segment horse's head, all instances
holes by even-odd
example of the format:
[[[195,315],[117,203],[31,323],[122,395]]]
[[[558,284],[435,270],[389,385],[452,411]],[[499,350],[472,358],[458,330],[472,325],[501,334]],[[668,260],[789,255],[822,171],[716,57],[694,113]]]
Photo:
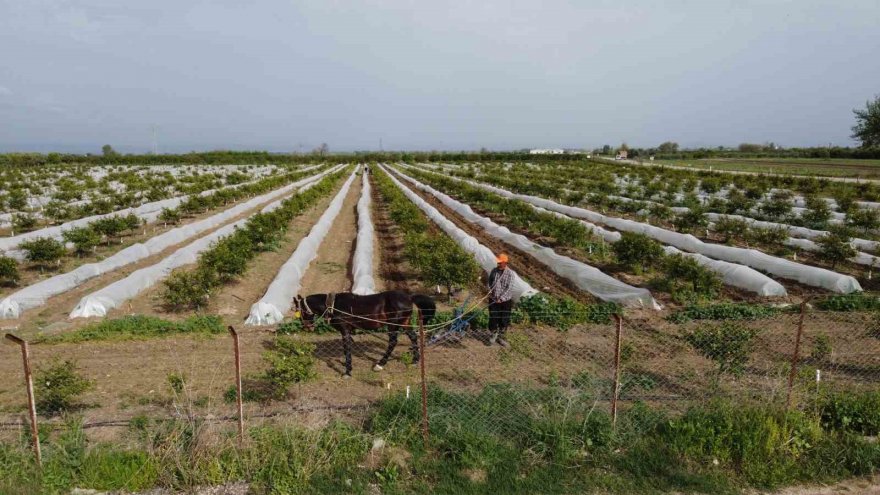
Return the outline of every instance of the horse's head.
[[[301,295],[297,295],[294,299],[294,304],[295,310],[294,317],[301,320],[304,328],[311,329],[314,324],[314,321],[317,316],[307,301]]]

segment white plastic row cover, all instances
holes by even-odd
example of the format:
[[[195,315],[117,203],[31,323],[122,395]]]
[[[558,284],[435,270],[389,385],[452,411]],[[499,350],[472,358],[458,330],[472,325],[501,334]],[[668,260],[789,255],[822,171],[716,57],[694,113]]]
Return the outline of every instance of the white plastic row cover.
[[[427,217],[449,236],[455,242],[466,251],[472,254],[479,265],[487,274],[496,266],[496,254],[490,249],[458,227],[451,221],[445,217],[435,208],[403,184],[395,177],[389,173],[385,167],[381,167],[396,186],[401,189],[405,196],[423,211]],[[515,277],[512,286],[514,300],[539,294],[539,292],[514,272]]]
[[[358,229],[357,233],[356,246],[353,259],[353,281],[352,290],[353,294],[365,295],[374,294],[376,290],[373,271],[373,264],[375,233],[371,215],[371,188],[367,173],[363,173],[362,178],[362,186],[361,195],[357,205]]]
[[[522,235],[513,233],[507,228],[499,225],[489,219],[474,212],[471,207],[458,201],[439,191],[397,171],[403,178],[418,188],[436,197],[446,206],[470,222],[479,226],[488,234],[530,255],[548,267],[556,274],[571,281],[579,288],[604,301],[615,302],[625,306],[661,309],[647,289],[631,286],[608,275],[596,268],[581,262],[556,253],[550,248],[537,244]]]
[[[170,198],[112,212],[107,214],[95,215],[69,221],[60,225],[48,227],[10,237],[0,238],[0,252],[7,252],[6,254],[19,260],[23,259],[23,254],[16,248],[24,241],[42,237],[49,237],[61,240],[64,231],[85,226],[99,219],[134,214],[148,223],[155,222],[164,208],[175,208],[193,195]],[[207,196],[219,190],[210,190],[197,194],[197,196]],[[240,187],[246,184],[239,184],[222,189],[232,189]],[[319,166],[312,166],[300,170],[305,172]]]
[[[26,287],[4,298],[0,303],[0,319],[12,319],[19,318],[22,311],[43,305],[49,298],[73,289],[90,279],[117,269],[161,252],[171,246],[178,244],[225,223],[244,212],[266,202],[285,194],[294,188],[318,181],[321,177],[331,172],[332,170],[304,179],[237,205],[205,219],[175,228],[141,243],[137,243],[122,250],[101,261],[83,265],[69,272],[54,276]]]
[[[607,216],[583,208],[564,205],[539,197],[515,193],[487,184],[471,181],[464,181],[472,185],[495,193],[505,197],[520,200],[577,218],[607,225],[621,231],[642,233],[663,243],[682,250],[701,254],[716,259],[744,265],[784,278],[795,280],[803,284],[822,288],[839,293],[850,293],[863,290],[858,281],[853,277],[817,267],[802,264],[769,255],[757,250],[706,243],[689,234],[682,234],[639,222]]]
[[[301,289],[302,279],[310,264],[317,255],[317,251],[342,208],[346,196],[356,175],[356,171],[351,174],[335,197],[305,238],[301,240],[293,254],[281,267],[263,297],[251,307],[246,321],[247,325],[270,325],[280,323],[291,306],[292,301]]]
[[[119,306],[124,302],[135,297],[143,291],[153,286],[170,275],[174,269],[190,264],[196,263],[201,253],[211,248],[214,243],[223,238],[234,233],[237,228],[245,225],[252,215],[227,225],[179,249],[169,256],[158,263],[134,272],[127,277],[111,284],[82,298],[70,314],[70,318],[89,317],[105,317],[108,311]],[[266,213],[278,208],[286,198],[282,197],[263,208],[261,212]],[[300,192],[307,190],[317,184],[319,180],[310,180],[299,188]],[[292,188],[287,185],[284,195],[288,194]]]

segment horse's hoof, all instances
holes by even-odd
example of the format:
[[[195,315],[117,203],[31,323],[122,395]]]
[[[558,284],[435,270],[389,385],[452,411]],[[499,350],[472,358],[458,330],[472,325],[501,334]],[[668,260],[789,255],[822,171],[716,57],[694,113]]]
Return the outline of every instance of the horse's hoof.
[[[351,374],[349,373],[345,373],[340,377],[344,380],[347,380],[352,378]]]
[[[384,370],[384,368],[382,365],[376,364],[375,364],[372,369],[374,372],[378,372]]]

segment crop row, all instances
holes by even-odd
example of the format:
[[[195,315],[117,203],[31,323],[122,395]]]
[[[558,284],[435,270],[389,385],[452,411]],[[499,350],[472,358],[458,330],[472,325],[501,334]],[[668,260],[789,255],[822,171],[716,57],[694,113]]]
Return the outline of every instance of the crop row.
[[[211,294],[218,288],[244,274],[250,261],[260,253],[275,249],[285,234],[292,219],[301,214],[328,194],[335,186],[343,172],[339,171],[326,177],[306,191],[295,195],[283,201],[278,209],[253,215],[242,228],[236,230],[233,234],[221,239],[199,256],[198,262],[194,268],[177,271],[164,282],[163,300],[168,307],[176,310],[197,308],[206,304]]]
[[[814,240],[793,239],[789,236],[798,231],[781,224],[764,227],[762,223],[748,218],[708,213],[702,209],[685,209],[676,214],[669,208],[662,205],[633,201],[622,202],[607,199],[609,195],[600,193],[587,194],[569,189],[578,187],[578,183],[566,182],[565,178],[550,178],[540,173],[524,172],[513,177],[500,175],[490,170],[456,174],[463,177],[478,177],[483,180],[519,193],[558,198],[562,203],[571,205],[588,204],[605,210],[610,209],[643,222],[662,225],[671,230],[688,233],[711,242],[720,242],[747,247],[760,247],[778,256],[796,256],[833,268],[843,261],[851,260],[862,265],[874,266],[876,258],[870,254],[859,253],[855,247],[872,247],[874,242],[853,238],[851,232],[844,228],[833,228],[828,232],[817,232],[809,234]],[[865,213],[877,210],[858,210]],[[709,236],[709,230],[714,231],[715,235]]]

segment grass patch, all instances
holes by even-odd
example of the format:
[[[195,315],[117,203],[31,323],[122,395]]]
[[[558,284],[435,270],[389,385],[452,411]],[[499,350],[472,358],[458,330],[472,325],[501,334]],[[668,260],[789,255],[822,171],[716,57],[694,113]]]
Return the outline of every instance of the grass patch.
[[[202,335],[213,335],[227,332],[220,317],[212,315],[201,315],[193,316],[179,322],[170,321],[155,317],[142,315],[129,315],[121,318],[103,321],[88,325],[74,331],[63,334],[38,338],[35,342],[51,344],[62,343],[75,343],[89,341],[128,340],[159,338],[179,334]]]
[[[716,400],[695,405],[676,417],[642,403],[630,404],[622,411],[615,429],[607,412],[583,389],[557,384],[537,389],[497,383],[474,393],[453,392],[434,386],[429,387],[430,443],[426,447],[421,438],[421,402],[399,393],[377,403],[361,429],[337,422],[316,430],[284,425],[250,427],[247,441],[238,446],[232,425],[227,433],[207,429],[198,419],[155,420],[140,416],[132,421],[126,448],[104,443],[89,444],[78,422],[70,420],[59,434],[47,436],[44,442],[44,469],[41,474],[33,464],[26,438],[0,445],[0,494],[67,493],[72,487],[140,491],[156,486],[182,490],[247,480],[253,493],[375,493],[378,484],[382,493],[547,494],[580,493],[738,493],[747,488],[767,489],[804,482],[826,482],[873,473],[880,464],[880,447],[855,433],[853,428],[799,411],[786,412],[780,405]],[[876,409],[876,397],[839,398],[865,410]],[[384,447],[371,452],[370,445],[381,437]]]
[[[880,310],[880,299],[874,294],[868,294],[861,292],[851,293],[851,294],[831,296],[816,303],[816,308],[820,310],[829,311],[847,312],[852,311],[875,311]]]

